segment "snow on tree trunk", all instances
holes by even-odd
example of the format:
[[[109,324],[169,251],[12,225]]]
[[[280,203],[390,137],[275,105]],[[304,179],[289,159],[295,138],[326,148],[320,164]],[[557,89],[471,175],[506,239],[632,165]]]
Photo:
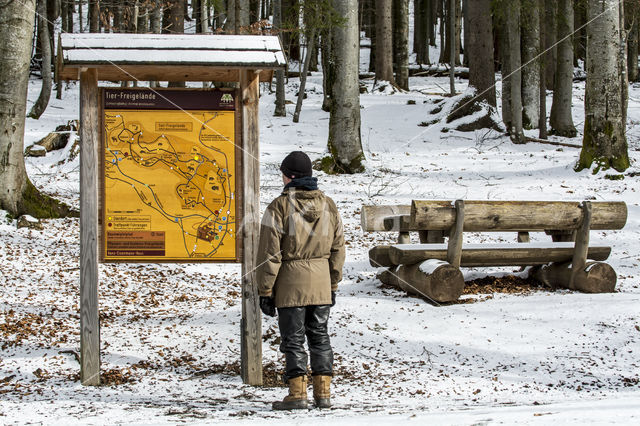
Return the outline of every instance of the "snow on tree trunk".
[[[376,58],[375,71],[376,79],[394,82],[393,73],[393,67],[392,20],[392,0],[376,0]]]
[[[35,0],[24,0],[20,2],[12,1],[4,4],[0,9],[0,73],[0,209],[6,210],[14,215],[18,215],[22,197],[27,185],[27,178],[23,154],[26,103],[34,21]]]
[[[573,30],[573,15],[574,11],[573,7],[572,0],[558,0],[557,38],[558,40],[556,67],[553,98],[550,116],[550,122],[552,134],[568,137],[575,137],[577,133],[573,123],[571,110],[572,102],[573,70],[573,43],[571,37]]]
[[[621,78],[622,70],[620,66],[620,10],[618,0],[589,0],[588,19],[591,22],[587,29],[587,77],[585,93],[585,119],[583,145],[576,171],[588,168],[595,164],[595,172],[613,167],[616,171],[625,171],[629,166],[629,162],[625,132],[624,111],[627,100],[622,98]]]
[[[357,0],[334,0],[334,6],[337,13],[346,19],[343,24],[334,26],[333,31],[333,43],[335,63],[335,79],[332,89],[332,96],[330,113],[328,146],[337,172],[351,173],[362,172],[364,168],[362,163],[364,156],[362,149],[360,130],[359,69],[359,53],[358,4]]]
[[[522,61],[523,65],[522,74],[523,127],[527,129],[532,129],[537,128],[539,124],[540,100],[540,61],[539,57],[540,37],[540,11],[538,7],[538,0],[522,0]]]
[[[38,30],[37,31],[40,48],[42,62],[41,63],[41,70],[42,82],[41,91],[37,100],[29,113],[29,117],[39,119],[42,114],[45,110],[49,102],[52,88],[51,63],[51,48],[49,39],[48,26],[46,20],[46,0],[38,0],[37,9]],[[63,85],[60,81],[59,86]]]
[[[393,15],[394,23],[393,28],[394,58],[396,72],[395,77],[396,84],[402,89],[409,90],[409,70],[408,66],[409,58],[408,44],[409,26],[409,0],[396,0],[393,4]]]
[[[468,37],[465,41],[466,45],[464,49],[474,53],[469,55],[469,85],[475,88],[477,92],[477,100],[485,100],[491,105],[495,107],[496,103],[494,62],[494,52],[492,28],[491,5],[491,0],[475,0],[468,3]]]

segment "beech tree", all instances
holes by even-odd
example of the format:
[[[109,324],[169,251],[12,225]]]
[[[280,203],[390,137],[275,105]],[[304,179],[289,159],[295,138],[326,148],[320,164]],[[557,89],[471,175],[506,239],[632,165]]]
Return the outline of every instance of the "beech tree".
[[[359,32],[357,12],[358,8],[357,0],[334,0],[334,9],[338,15],[344,17],[344,23],[332,26],[332,35],[333,59],[335,70],[332,74],[336,79],[328,83],[331,93],[328,147],[331,155],[323,160],[322,168],[332,173],[356,173],[365,170],[362,162],[364,158],[361,141],[360,126],[359,79]]]
[[[583,144],[576,170],[580,170],[591,167],[595,164],[595,172],[612,168],[620,172],[626,170],[630,165],[625,131],[626,91],[626,75],[622,70],[621,49],[621,3],[617,0],[589,0],[588,15],[589,24],[587,28],[587,76],[585,94],[585,118]]]
[[[557,35],[558,44],[557,49],[556,70],[555,74],[553,100],[550,117],[551,130],[553,134],[568,137],[575,137],[577,132],[573,123],[571,110],[573,98],[572,96],[573,78],[573,62],[574,58],[573,47],[574,47],[571,35],[573,31],[573,20],[574,10],[572,0],[558,0]]]
[[[49,32],[48,26],[46,20],[46,0],[37,0],[37,36],[41,54],[41,70],[42,84],[40,94],[29,113],[29,117],[38,119],[46,109],[50,99],[52,87],[51,64],[52,59]],[[61,87],[61,83],[57,83]]]
[[[376,0],[376,21],[375,58],[376,62],[375,67],[375,75],[377,80],[384,80],[395,84],[393,74],[393,60],[392,25],[392,0]]]
[[[538,0],[522,0],[522,8],[521,12],[522,24],[522,81],[523,127],[527,129],[537,128],[539,123],[540,103],[540,61],[539,57],[540,51],[540,12]]]
[[[35,0],[26,0],[18,1],[12,0],[0,7],[0,81],[0,208],[15,216],[27,213],[37,217],[56,217],[69,214],[69,208],[38,192],[27,177],[23,153],[27,93],[34,21]]]
[[[469,55],[469,85],[476,89],[476,100],[485,100],[491,105],[495,107],[496,103],[494,57],[494,52],[492,28],[491,5],[491,0],[476,0],[469,2],[468,8],[469,14],[468,18],[469,30],[468,34],[469,38],[465,41],[466,45],[464,49],[474,53]]]

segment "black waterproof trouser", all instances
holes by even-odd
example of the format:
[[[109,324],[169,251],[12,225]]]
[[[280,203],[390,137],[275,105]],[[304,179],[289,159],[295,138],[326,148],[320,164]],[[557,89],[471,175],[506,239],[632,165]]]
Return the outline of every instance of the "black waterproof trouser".
[[[281,337],[280,351],[285,354],[285,382],[291,378],[305,375],[307,371],[307,353],[304,347],[305,334],[309,347],[312,375],[333,375],[333,354],[328,333],[328,322],[331,305],[319,305],[298,307],[278,308],[279,326]]]

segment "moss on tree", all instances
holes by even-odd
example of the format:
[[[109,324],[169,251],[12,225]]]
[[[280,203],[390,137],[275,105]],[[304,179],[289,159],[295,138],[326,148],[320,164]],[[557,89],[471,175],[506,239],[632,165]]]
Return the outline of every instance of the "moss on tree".
[[[614,124],[606,120],[602,129],[592,129],[591,119],[586,118],[585,123],[583,145],[579,159],[574,169],[576,171],[593,168],[594,163],[593,174],[612,168],[619,172],[625,171],[630,165],[627,150],[623,150],[622,155],[606,155],[599,150],[594,135],[602,134],[607,140],[611,140],[614,145],[616,136]]]
[[[18,212],[17,216],[24,214],[30,215],[40,219],[68,217],[78,217],[80,213],[69,206],[53,198],[38,191],[28,178],[22,199],[18,204]]]

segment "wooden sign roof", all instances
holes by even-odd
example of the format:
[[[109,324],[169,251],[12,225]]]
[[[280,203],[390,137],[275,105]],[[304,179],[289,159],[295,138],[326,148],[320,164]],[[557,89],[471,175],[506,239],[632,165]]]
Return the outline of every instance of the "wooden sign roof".
[[[239,81],[239,69],[261,70],[260,81],[270,81],[274,69],[283,68],[286,63],[279,38],[275,36],[228,35],[149,34],[64,33],[60,37],[58,45],[58,75],[61,80],[77,80],[80,68],[97,68],[99,80],[123,81],[138,80],[181,81]]]

